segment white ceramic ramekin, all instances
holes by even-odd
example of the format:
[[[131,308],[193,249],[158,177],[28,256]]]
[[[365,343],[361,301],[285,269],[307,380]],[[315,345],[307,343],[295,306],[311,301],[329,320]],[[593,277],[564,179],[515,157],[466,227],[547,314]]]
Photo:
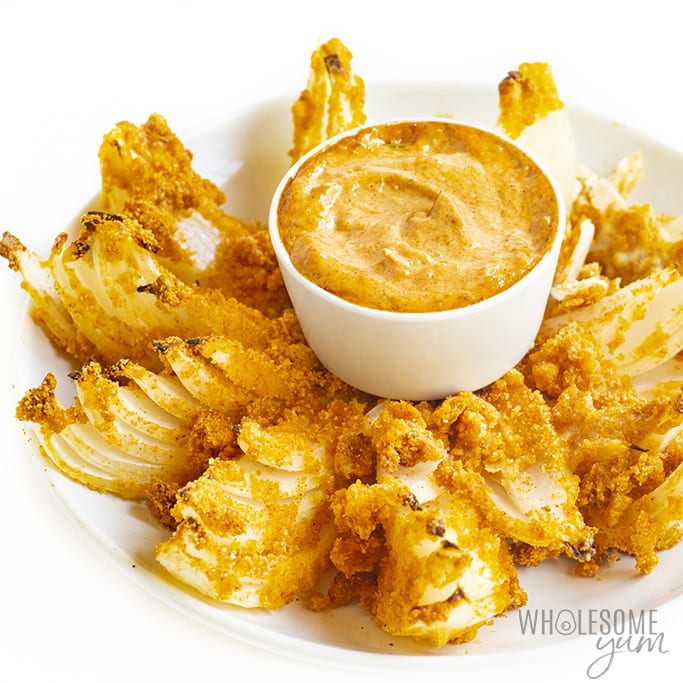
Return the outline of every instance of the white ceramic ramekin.
[[[332,138],[309,152],[288,170],[275,191],[271,204],[269,218],[270,235],[286,286],[307,341],[323,365],[350,385],[369,393],[388,398],[410,400],[435,400],[460,391],[474,391],[494,381],[517,364],[531,347],[539,329],[554,276],[565,226],[566,210],[557,183],[538,160],[510,140],[489,129],[489,134],[515,146],[547,176],[557,199],[557,223],[551,246],[532,270],[507,289],[483,301],[464,307],[441,312],[411,313],[381,311],[351,303],[312,283],[295,268],[281,239],[278,224],[278,208],[283,190],[304,162],[344,136],[358,134],[358,128]],[[428,120],[485,129],[455,120],[433,118]],[[363,127],[368,128],[382,124],[374,123]]]

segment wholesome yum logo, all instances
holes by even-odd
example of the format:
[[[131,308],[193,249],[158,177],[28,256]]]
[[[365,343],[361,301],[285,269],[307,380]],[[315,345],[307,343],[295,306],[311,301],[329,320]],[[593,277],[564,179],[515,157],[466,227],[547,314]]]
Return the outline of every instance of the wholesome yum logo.
[[[545,636],[595,636],[598,655],[587,667],[586,674],[590,679],[596,679],[608,672],[618,654],[627,653],[655,652],[663,654],[669,651],[664,647],[664,633],[659,629],[657,621],[657,610],[590,609],[586,610],[560,609],[522,609],[517,612],[522,635]]]

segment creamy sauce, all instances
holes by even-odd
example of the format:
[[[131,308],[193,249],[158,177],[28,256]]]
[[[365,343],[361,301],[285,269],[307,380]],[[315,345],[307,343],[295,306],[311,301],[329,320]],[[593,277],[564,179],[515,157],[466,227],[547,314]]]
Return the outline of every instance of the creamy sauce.
[[[296,269],[308,279],[339,297],[366,307],[399,312],[431,312],[463,307],[483,300],[511,286],[534,267],[549,248],[557,228],[558,204],[551,184],[541,170],[516,147],[487,132],[454,123],[431,121],[377,125],[342,139],[306,160],[286,186],[277,211],[280,235]]]

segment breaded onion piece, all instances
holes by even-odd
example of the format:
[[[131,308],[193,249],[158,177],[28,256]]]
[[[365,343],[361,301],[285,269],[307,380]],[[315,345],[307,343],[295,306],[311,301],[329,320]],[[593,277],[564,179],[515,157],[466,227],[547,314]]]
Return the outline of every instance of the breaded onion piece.
[[[105,375],[97,363],[91,362],[72,375],[78,389],[78,400],[72,408],[65,408],[56,397],[56,379],[49,373],[38,388],[28,391],[17,408],[17,418],[35,423],[35,435],[42,451],[64,474],[95,490],[112,493],[129,499],[143,499],[149,486],[158,481],[183,482],[198,474],[196,466],[187,456],[187,425],[163,409],[136,387],[126,386]]]
[[[603,274],[610,279],[618,278],[624,285],[648,276],[656,270],[662,270],[672,266],[679,268],[683,254],[683,218],[664,214],[648,203],[642,204],[629,203],[628,196],[642,175],[644,161],[642,153],[636,152],[621,160],[607,178],[602,178],[588,168],[582,167],[579,176],[581,189],[571,209],[570,217],[573,225],[588,220],[593,224],[595,233],[587,257],[599,263]]]
[[[539,335],[541,340],[546,339],[570,322],[580,323],[601,344],[605,357],[615,363],[621,374],[632,378],[649,371],[678,354],[683,347],[683,279],[676,269],[669,268],[655,271],[648,277],[637,280],[591,304],[544,320]]]
[[[410,636],[439,647],[451,642],[465,642],[474,638],[479,628],[492,618],[524,603],[527,596],[519,586],[516,571],[505,540],[491,530],[473,505],[465,498],[443,493],[419,504],[409,488],[395,477],[386,476],[381,483],[370,485],[357,482],[336,494],[333,505],[336,522],[342,533],[331,555],[337,566],[350,576],[354,569],[363,569],[365,544],[370,549],[379,530],[384,540],[378,563],[371,573],[377,576],[374,586],[365,590],[360,599],[379,626],[392,635]],[[360,549],[360,564],[355,566],[343,552],[350,543]]]
[[[107,364],[126,358],[156,369],[160,366],[152,345],[154,341],[172,335],[190,338],[216,333],[237,339],[247,347],[271,348],[278,343],[284,347],[291,342],[302,342],[301,333],[289,312],[279,319],[270,319],[257,310],[225,296],[219,291],[186,284],[165,268],[157,258],[158,244],[153,234],[132,219],[100,212],[89,212],[82,217],[82,230],[71,243],[65,233],[59,236],[48,259],[42,261],[12,236],[5,235],[3,255],[20,271],[24,279],[23,286],[31,296],[37,319],[57,345],[83,362],[93,357]]]
[[[177,530],[157,549],[157,559],[170,573],[208,597],[246,607],[280,608],[301,592],[312,588],[327,565],[328,552],[334,536],[329,500],[334,486],[333,465],[334,430],[330,430],[327,416],[303,423],[300,417],[292,415],[273,425],[259,425],[253,420],[243,422],[239,429],[238,444],[243,455],[236,461],[214,460],[202,476],[181,489],[173,513],[178,523]]]
[[[227,200],[222,190],[210,180],[199,175],[192,167],[193,155],[182,143],[159,114],[153,114],[140,126],[123,120],[105,135],[99,151],[102,182],[101,205],[105,211],[133,218],[152,233],[158,245],[157,259],[171,272],[186,284],[200,283],[206,287],[214,287],[248,305],[255,307],[270,317],[280,315],[290,304],[265,226],[256,222],[246,223],[225,212],[223,206]]]
[[[294,126],[293,139],[293,146],[289,153],[291,160],[295,161],[308,151],[330,137],[364,123],[365,88],[363,80],[352,72],[351,65],[352,54],[339,39],[333,38],[320,46],[311,56],[309,80],[306,88],[294,104],[292,110]]]
[[[576,145],[569,115],[560,97],[549,66],[542,62],[521,63],[517,69],[509,72],[499,85],[499,113],[497,128],[541,159],[557,181],[567,206],[571,206],[579,188],[577,180],[577,156]]]

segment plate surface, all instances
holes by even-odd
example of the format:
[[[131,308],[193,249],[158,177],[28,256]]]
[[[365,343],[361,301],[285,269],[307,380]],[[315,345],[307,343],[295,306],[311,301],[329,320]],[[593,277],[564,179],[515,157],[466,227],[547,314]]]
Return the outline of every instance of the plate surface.
[[[351,606],[320,614],[308,612],[296,602],[278,612],[243,610],[206,601],[168,578],[154,560],[154,548],[167,534],[148,513],[147,507],[93,492],[64,478],[60,473],[47,466],[47,482],[75,524],[79,525],[121,571],[165,603],[225,634],[277,652],[307,660],[366,670],[404,671],[413,667],[420,671],[447,666],[453,671],[507,668],[513,660],[542,648],[569,647],[573,636],[547,637],[525,635],[515,612],[481,629],[475,642],[436,650],[382,633],[359,607]],[[290,108],[292,99],[268,100],[245,110],[229,114],[181,137],[194,154],[196,169],[219,184],[228,196],[226,210],[242,218],[265,220],[271,194],[287,166],[291,132]],[[537,568],[520,570],[520,579],[530,598],[525,610],[581,610],[602,609],[645,610],[665,608],[680,610],[683,591],[683,544],[660,555],[660,566],[649,576],[640,576],[626,557],[595,579],[572,577],[568,561],[549,561]],[[571,110],[581,163],[605,174],[624,156],[638,149],[644,154],[646,174],[632,198],[634,202],[649,201],[660,211],[683,215],[683,197],[677,189],[683,184],[683,156],[619,124],[583,111]],[[494,126],[497,114],[497,93],[492,89],[469,86],[367,86],[367,108],[369,120],[416,116],[445,115],[486,126]],[[65,401],[71,402],[66,374],[71,368],[53,350],[30,320],[26,308],[19,324],[13,382],[18,391],[37,385],[48,370],[57,373]]]

